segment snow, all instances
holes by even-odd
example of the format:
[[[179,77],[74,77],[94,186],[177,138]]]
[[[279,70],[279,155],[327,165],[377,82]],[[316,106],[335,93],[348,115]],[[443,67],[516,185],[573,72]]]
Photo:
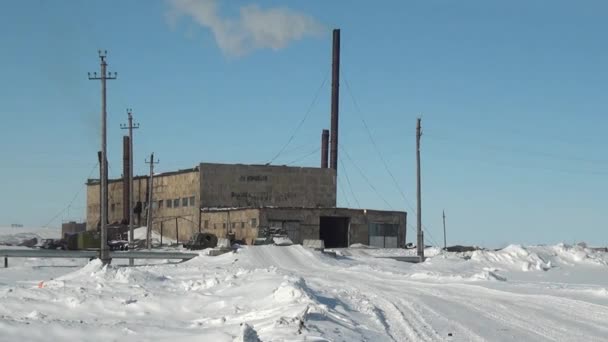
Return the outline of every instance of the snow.
[[[135,241],[140,240],[147,240],[147,227],[145,226],[140,227],[134,228],[133,233]],[[160,245],[161,235],[158,231],[152,230],[151,235],[152,245],[156,246]],[[167,236],[163,235],[163,240],[162,238],[163,245],[167,245],[176,244],[177,242],[176,240],[168,238]]]
[[[416,250],[359,248],[336,249],[336,258],[298,245],[286,246],[244,246],[235,251],[214,257],[203,255],[181,264],[155,264],[148,262],[136,267],[65,259],[11,259],[9,269],[0,269],[0,340],[46,341],[63,339],[96,341],[128,338],[134,340],[211,341],[511,341],[605,341],[608,331],[608,253],[594,251],[585,247],[560,244],[552,246],[509,246],[501,250],[450,253],[434,248],[426,248],[427,261],[417,264],[401,262],[386,257],[412,256]]]
[[[49,238],[58,239],[61,237],[61,229],[57,228],[26,227],[0,227],[0,245],[17,245],[27,240],[34,238],[38,239],[38,241]]]

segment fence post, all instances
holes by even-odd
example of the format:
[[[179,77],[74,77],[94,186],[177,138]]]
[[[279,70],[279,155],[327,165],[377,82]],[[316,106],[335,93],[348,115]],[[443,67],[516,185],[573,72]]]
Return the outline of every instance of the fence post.
[[[163,222],[165,221],[161,221],[160,224],[160,247],[162,247],[163,243]]]

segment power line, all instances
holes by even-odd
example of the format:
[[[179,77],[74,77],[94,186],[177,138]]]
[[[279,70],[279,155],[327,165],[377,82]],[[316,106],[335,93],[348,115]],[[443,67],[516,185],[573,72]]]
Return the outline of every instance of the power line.
[[[318,151],[322,148],[318,147],[316,149],[310,152],[303,156],[298,158],[291,162],[286,164],[287,165],[291,165],[297,162],[304,160],[309,157],[318,152]]]
[[[349,201],[343,186],[340,185],[344,183],[342,181],[341,183],[341,178],[337,178],[337,180],[338,184],[336,186],[340,189],[348,207],[351,207],[350,202],[351,201]]]
[[[391,171],[376,142],[371,133],[371,130],[362,116],[362,112],[353,94],[349,83],[344,76],[344,82],[346,86],[347,90],[356,109],[359,114],[358,116],[366,130],[368,137],[372,144],[377,154],[381,160],[385,169],[394,183],[395,187],[399,192],[404,200],[411,210],[415,211],[410,203],[393,173]]]
[[[384,202],[391,210],[394,210],[392,206],[390,204],[371,182],[359,166],[355,163],[346,150],[342,145],[339,145],[339,147],[346,155],[348,159],[355,167],[364,180],[367,182],[370,187]]]
[[[49,220],[43,227],[46,227],[55,220],[67,210],[68,210],[75,201],[80,194],[85,187],[86,189],[86,184],[79,188],[79,189],[74,196],[67,206],[65,207]],[[93,173],[99,164],[100,163],[95,163],[88,176],[87,175],[87,179],[90,179]]]
[[[304,116],[297,126],[288,140],[279,151],[268,163],[269,164],[273,163],[284,151],[289,145],[293,140],[300,129],[310,114],[319,96],[322,89],[327,81],[328,77],[327,72],[323,81],[320,86],[317,90],[314,97],[307,110]]]
[[[596,159],[590,159],[574,156],[560,155],[542,151],[536,151],[510,146],[511,147],[482,143],[472,142],[461,140],[454,140],[447,138],[434,135],[431,135],[430,138],[433,141],[449,144],[459,143],[469,145],[473,145],[478,148],[481,148],[493,151],[508,152],[515,152],[519,154],[526,154],[534,156],[540,156],[562,161],[570,161],[583,162],[597,164],[604,164],[608,165],[608,160]],[[430,137],[426,134],[427,138]]]
[[[342,161],[342,160],[339,156],[340,165],[345,176],[351,193],[355,202],[356,202],[358,208],[361,208],[361,206],[356,196],[351,183],[347,172],[343,162]]]
[[[354,96],[351,88],[346,76],[343,75],[344,81],[345,84],[350,97],[358,113],[358,116],[361,121],[372,144],[377,154],[381,160],[385,169],[389,175],[393,182],[396,188],[404,200],[406,204],[415,215],[417,212],[413,207],[411,203],[407,198],[396,178],[388,166],[388,164],[382,154],[373,136],[369,127],[366,122],[362,116],[362,112]],[[428,232],[430,240],[434,240],[431,233]],[[428,231],[428,229],[423,225],[423,230]]]

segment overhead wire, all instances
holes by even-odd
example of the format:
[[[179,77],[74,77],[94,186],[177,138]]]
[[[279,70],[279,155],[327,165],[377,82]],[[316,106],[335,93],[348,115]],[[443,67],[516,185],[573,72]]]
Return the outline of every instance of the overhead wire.
[[[349,177],[343,162],[342,161],[342,160],[339,156],[339,163],[345,176],[351,193],[356,204],[358,208],[361,208],[360,202],[358,200],[353,189],[352,184]]]
[[[302,119],[296,127],[287,141],[282,147],[279,151],[267,164],[272,164],[285,150],[293,140],[309,116],[316,103],[321,91],[327,82],[328,78],[328,74],[326,71],[323,81],[317,90],[314,96],[313,100],[310,104]]]
[[[344,191],[343,181],[341,181],[341,178],[337,178],[337,180],[338,184],[336,186],[341,189],[342,195],[347,205],[347,207],[351,207],[351,205],[346,193],[345,189]]]
[[[392,206],[386,199],[377,189],[372,183],[362,170],[354,161],[350,156],[345,148],[341,145],[339,145],[339,148],[346,154],[347,158],[359,173],[364,180],[365,180],[370,187],[383,202],[392,210],[394,210]]]
[[[292,165],[300,161],[304,160],[317,153],[317,152],[322,148],[318,147],[316,149],[310,152],[305,155],[298,158],[286,164],[287,166]]]
[[[82,191],[86,186],[86,184],[79,188],[79,189],[74,196],[67,206],[65,207],[49,220],[43,227],[48,227],[48,225],[55,221],[55,220],[67,210],[68,210],[75,201]],[[86,179],[90,179],[91,176],[100,163],[96,162]]]

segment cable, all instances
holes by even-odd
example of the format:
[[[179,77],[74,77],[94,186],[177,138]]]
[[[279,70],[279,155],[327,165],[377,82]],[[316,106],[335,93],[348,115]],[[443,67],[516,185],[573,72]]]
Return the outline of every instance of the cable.
[[[86,189],[86,183],[83,187],[79,188],[79,189],[74,196],[67,206],[64,208],[54,216],[44,225],[42,227],[48,228],[48,225],[51,223],[58,217],[71,207],[71,206],[80,194],[85,187]],[[97,161],[86,178],[89,179],[99,164]]]
[[[395,187],[399,192],[404,200],[411,210],[413,210],[411,203],[408,200],[400,185],[391,171],[377,144],[376,143],[366,122],[361,115],[363,114],[353,94],[349,84],[345,76],[344,77],[344,81],[348,92],[350,96],[355,107],[359,113],[359,117],[365,128],[368,136],[377,154],[381,160],[385,169],[394,183]]]
[[[358,200],[353,189],[352,184],[350,181],[347,171],[341,158],[339,156],[339,163],[345,176],[351,193],[356,204],[358,208],[361,208],[360,202]]]
[[[272,164],[284,151],[293,140],[300,129],[310,114],[320,94],[320,93],[328,79],[328,74],[326,71],[325,77],[321,85],[317,90],[315,95],[304,116],[288,140],[279,151],[267,164]]]
[[[432,135],[429,137],[433,141],[442,142],[451,144],[456,143],[460,143],[468,145],[473,145],[476,147],[484,148],[493,151],[510,152],[514,152],[527,154],[535,156],[541,156],[557,160],[564,161],[573,161],[590,163],[599,164],[608,164],[608,160],[594,159],[589,159],[573,156],[569,156],[553,154],[548,152],[527,150],[522,148],[501,146],[497,145],[475,143],[461,140],[452,140],[448,138]],[[429,138],[428,134],[424,135]]]
[[[346,192],[344,189],[344,187],[339,184],[344,184],[340,182],[340,178],[337,178],[338,182],[337,187],[339,187],[346,202],[347,206],[347,207],[351,207],[350,202],[347,197]]]
[[[379,198],[383,200],[386,205],[392,210],[394,210],[394,209],[386,199],[381,194],[364,173],[360,167],[355,163],[348,153],[345,148],[343,148],[341,144],[339,147],[346,155],[348,159],[355,167],[364,180],[365,180],[373,191],[377,194]]]
[[[399,192],[409,208],[416,214],[416,211],[408,200],[403,191],[389,167],[373,137],[370,129],[366,122],[362,116],[362,112],[354,96],[346,76],[342,75],[348,92],[355,107],[358,113],[359,118],[363,124],[366,130],[368,136],[377,154],[381,160],[385,169],[394,183],[395,187]],[[434,240],[430,231],[423,226],[422,229],[427,232],[431,241],[436,245],[438,244]],[[345,152],[348,157],[348,154],[345,150]],[[385,203],[387,203],[385,199]]]
[[[318,151],[322,148],[318,147],[316,149],[309,153],[303,156],[298,158],[295,160],[291,162],[286,164],[288,166],[305,159],[318,152]]]

